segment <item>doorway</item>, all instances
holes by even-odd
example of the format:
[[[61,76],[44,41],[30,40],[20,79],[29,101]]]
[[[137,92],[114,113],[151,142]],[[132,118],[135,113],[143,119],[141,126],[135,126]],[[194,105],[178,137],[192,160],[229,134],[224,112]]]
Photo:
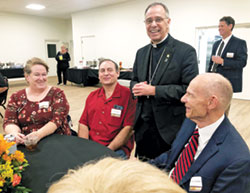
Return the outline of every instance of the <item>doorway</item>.
[[[218,32],[218,26],[212,26],[210,27],[200,27],[196,28],[196,45],[198,57],[199,71],[199,73],[203,73],[207,71],[209,61],[211,56],[212,48],[213,43],[219,39],[221,39]],[[233,98],[241,99],[250,100],[250,86],[249,88],[248,84],[250,81],[250,64],[247,64],[243,69],[243,89],[241,93],[235,93],[233,94]],[[247,43],[248,49],[250,45],[250,36],[249,38],[250,30],[250,25],[249,23],[245,23],[243,24],[236,24],[233,30],[233,35],[237,37],[246,41]]]
[[[48,76],[56,76],[57,74],[57,60],[56,62],[55,57],[58,51],[60,51],[59,40],[45,40],[45,47],[46,51],[45,49],[46,55],[46,61],[49,67],[49,71]]]
[[[96,56],[96,50],[97,48],[96,39],[95,35],[87,35],[85,36],[81,36],[81,48],[82,64],[80,64],[84,66],[79,66],[82,67],[87,66],[87,61],[93,61],[97,59]]]

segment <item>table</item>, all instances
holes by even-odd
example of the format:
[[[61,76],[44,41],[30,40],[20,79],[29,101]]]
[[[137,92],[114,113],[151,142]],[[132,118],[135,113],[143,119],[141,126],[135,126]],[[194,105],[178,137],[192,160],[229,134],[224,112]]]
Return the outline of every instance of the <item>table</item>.
[[[32,193],[45,193],[51,184],[59,179],[67,173],[68,169],[72,169],[76,168],[91,160],[95,160],[107,156],[118,157],[116,153],[104,146],[95,142],[85,139],[80,138],[75,136],[70,136],[54,134],[41,140],[38,144],[37,149],[33,152],[28,151],[23,145],[18,146],[18,150],[21,150],[24,154],[29,163],[29,165],[23,173],[23,177],[22,181],[23,185],[27,187],[32,189]]]
[[[78,84],[83,84],[85,86],[91,86],[99,83],[98,74],[98,70],[96,69],[87,69],[89,68],[84,69],[70,68],[67,71],[67,77],[68,81]]]
[[[70,68],[67,71],[68,82],[69,81],[78,84],[82,84],[85,86],[92,86],[99,83],[98,74],[98,69],[92,69],[88,68],[84,69]],[[132,72],[130,71],[121,71],[118,79],[122,79],[131,80],[132,78]]]
[[[23,68],[8,68],[4,69],[0,69],[0,73],[4,76],[6,76],[8,78],[15,78],[24,77],[24,75]]]

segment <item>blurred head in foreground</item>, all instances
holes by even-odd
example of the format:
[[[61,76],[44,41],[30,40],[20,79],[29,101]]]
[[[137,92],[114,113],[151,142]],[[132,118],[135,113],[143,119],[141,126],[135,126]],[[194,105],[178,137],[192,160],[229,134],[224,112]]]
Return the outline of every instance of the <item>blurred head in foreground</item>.
[[[129,160],[121,160],[113,158],[105,158],[95,163],[88,163],[84,165],[80,168],[76,170],[70,170],[62,179],[55,183],[49,188],[48,193],[153,193],[182,193],[186,192],[183,190],[176,184],[170,179],[166,173],[148,164],[139,161]]]

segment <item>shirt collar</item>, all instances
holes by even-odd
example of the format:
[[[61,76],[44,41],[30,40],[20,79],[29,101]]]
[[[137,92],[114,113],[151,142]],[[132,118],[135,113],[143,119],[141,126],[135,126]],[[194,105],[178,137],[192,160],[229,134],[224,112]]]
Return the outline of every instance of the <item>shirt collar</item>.
[[[210,139],[216,130],[222,122],[224,120],[225,116],[224,113],[217,121],[205,127],[201,128],[199,128],[199,143],[207,143]]]
[[[111,97],[109,98],[119,98],[121,95],[120,91],[121,87],[121,85],[117,82],[115,89]],[[102,97],[105,96],[105,92],[103,87],[101,87],[99,92],[98,97]]]
[[[155,44],[151,42],[151,45],[155,48],[156,48],[163,42],[167,39],[168,35],[169,34],[167,34],[164,39],[159,42],[160,43]]]
[[[232,36],[232,33],[231,35],[224,39],[221,40],[224,41],[224,45],[226,45]]]

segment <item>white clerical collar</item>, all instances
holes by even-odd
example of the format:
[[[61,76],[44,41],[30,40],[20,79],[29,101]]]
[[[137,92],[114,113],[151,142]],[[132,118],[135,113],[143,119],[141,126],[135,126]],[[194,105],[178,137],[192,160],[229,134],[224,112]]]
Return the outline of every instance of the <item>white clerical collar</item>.
[[[151,40],[151,45],[155,48],[157,48],[157,45],[163,42],[168,36],[168,34],[167,34],[164,39],[160,41],[160,42],[156,44],[152,43],[152,42]]]

